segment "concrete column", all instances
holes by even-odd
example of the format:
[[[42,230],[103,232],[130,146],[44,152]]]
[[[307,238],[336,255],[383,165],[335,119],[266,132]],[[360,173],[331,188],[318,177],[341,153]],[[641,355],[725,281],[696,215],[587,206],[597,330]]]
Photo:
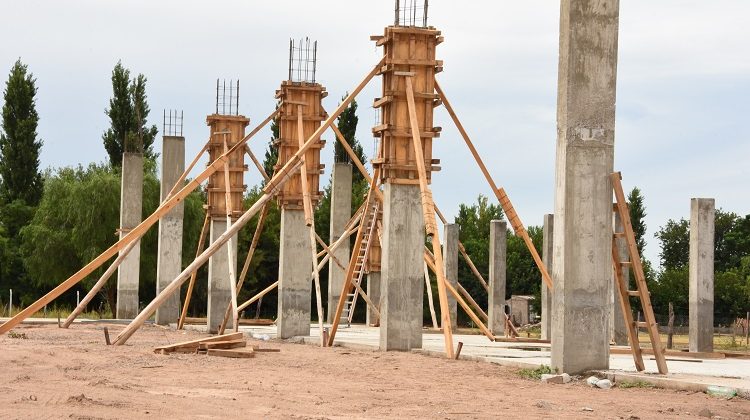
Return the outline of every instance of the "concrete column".
[[[609,176],[613,170],[619,0],[561,0],[561,9],[557,124],[558,128],[556,167],[555,213],[553,265],[554,293],[553,302],[551,364],[553,369],[573,374],[593,369],[607,369],[609,365],[609,323],[611,299],[612,188]]]
[[[181,202],[159,221],[156,290],[157,295],[177,277],[182,270],[182,248],[184,204]],[[184,137],[164,136],[163,140],[161,170],[161,191],[160,198],[163,202],[185,169],[185,146]],[[161,325],[178,322],[180,311],[180,293],[175,293],[164,302],[156,311],[155,322]]]
[[[139,153],[127,153],[123,153],[121,187],[120,210],[120,229],[119,237],[122,238],[142,221],[143,166],[143,155]],[[117,298],[116,319],[132,319],[139,313],[139,280],[140,258],[140,240],[136,245],[122,262],[118,269],[117,286]]]
[[[367,294],[374,304],[381,306],[380,304],[381,300],[381,272],[370,272],[367,276]],[[366,320],[367,325],[372,325],[379,321],[379,320],[376,314],[368,305]]]
[[[209,258],[208,275],[208,288],[207,321],[209,333],[217,333],[225,315],[227,307],[231,302],[231,294],[228,256],[227,247],[231,244],[233,248],[233,262],[236,273],[237,257],[237,234],[231,240],[226,243],[214,254]],[[227,224],[225,219],[212,219],[210,222],[210,239],[212,243],[227,230]],[[230,315],[226,329],[233,327],[233,321]]]
[[[443,248],[444,270],[447,281],[455,288],[458,289],[458,258],[459,226],[455,224],[446,224],[444,228],[444,239]],[[457,325],[457,302],[455,298],[452,294],[448,294],[448,303],[452,328],[455,332]]]
[[[490,225],[489,266],[488,327],[493,334],[497,336],[505,335],[506,276],[507,232],[507,222],[499,220],[491,220]]]
[[[692,198],[691,203],[689,255],[689,351],[694,352],[713,352],[714,285],[714,249],[715,227],[715,200],[711,198]]]
[[[423,255],[425,235],[419,186],[386,183],[384,190],[384,205],[381,268],[381,307],[380,350],[400,350],[407,351],[413,348],[421,348],[422,343],[424,278],[423,273]]]
[[[545,340],[549,340],[551,336],[552,302],[553,293],[542,279],[541,286],[541,339]],[[542,257],[543,263],[550,274],[552,273],[554,214],[545,214],[543,224],[543,234]]]
[[[298,336],[310,336],[311,310],[312,276],[312,258],[310,249],[309,228],[305,225],[304,210],[290,209],[283,208],[281,212],[280,239],[278,303],[277,336],[283,339]]]
[[[332,172],[332,179],[330,213],[330,243],[334,242],[340,238],[344,232],[347,223],[351,217],[352,195],[352,166],[348,163],[335,163]],[[346,274],[346,270],[339,267],[332,259],[329,263],[328,290],[327,323],[332,323],[335,312],[341,293]],[[350,257],[349,242],[335,249],[333,255],[346,267]]]
[[[625,346],[629,344],[627,328],[622,310],[618,288],[615,286],[614,269],[612,271],[613,280],[612,295],[612,307],[610,321],[611,340],[617,345]],[[616,238],[618,252],[621,261],[629,261],[629,254],[627,242],[624,238]],[[614,212],[614,228],[616,232],[623,232],[624,228],[619,213]],[[630,281],[630,270],[627,265],[621,266],[624,279],[625,279],[628,285]],[[627,290],[632,290],[629,286]]]

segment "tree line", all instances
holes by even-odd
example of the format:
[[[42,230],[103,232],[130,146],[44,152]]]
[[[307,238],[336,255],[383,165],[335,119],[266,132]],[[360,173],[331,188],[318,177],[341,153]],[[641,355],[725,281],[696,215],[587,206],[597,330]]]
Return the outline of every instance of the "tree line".
[[[146,92],[147,79],[143,74],[134,75],[118,61],[111,74],[112,96],[104,111],[111,125],[102,135],[101,143],[109,159],[105,162],[40,170],[39,156],[43,143],[37,132],[39,116],[36,110],[36,78],[19,59],[12,67],[4,90],[0,136],[0,302],[7,302],[7,289],[14,289],[14,305],[27,305],[60,283],[116,241],[115,232],[119,225],[120,172],[123,152],[141,152],[145,158],[143,202],[144,218],[160,205],[157,155],[152,147],[159,131],[155,125],[148,125],[149,109]],[[716,213],[715,264],[715,315],[718,323],[743,315],[750,307],[750,215],[742,216],[719,209]],[[687,315],[689,222],[683,219],[669,221],[655,233],[660,249],[658,268],[644,257],[643,261],[656,315],[666,315],[669,302],[673,303],[677,313]],[[475,202],[461,204],[453,221],[460,226],[460,239],[480,272],[488,280],[490,220],[504,220],[502,208],[480,195]],[[265,220],[265,227],[239,298],[245,300],[277,280],[279,243],[280,209],[272,202]],[[507,242],[507,298],[512,294],[534,295],[540,301],[540,275],[522,239],[509,230]],[[199,188],[186,198],[183,240],[183,268],[194,258],[204,215],[205,191]],[[140,300],[145,304],[155,296],[157,229],[152,229],[141,239]],[[637,187],[628,194],[629,209],[641,256],[647,237],[645,198]],[[336,124],[363,163],[368,160],[356,136],[358,104],[354,100],[339,117]],[[459,257],[459,281],[483,307],[487,306],[487,293],[475,278],[467,263]],[[330,181],[315,211],[315,220],[319,235],[328,243],[329,238],[331,185]],[[195,296],[191,301],[191,314],[206,313],[207,269],[205,265],[198,273]],[[111,279],[89,309],[111,314],[115,304],[116,280]],[[278,155],[274,142],[279,137],[278,124],[274,120],[264,158],[263,167],[269,175],[273,173]],[[57,302],[70,307],[75,304],[75,290],[86,292],[106,268],[99,268],[78,286],[62,296]],[[362,204],[367,187],[364,177],[354,169],[352,213]],[[243,262],[257,223],[257,216],[239,234],[239,264]],[[274,291],[265,298],[256,314],[268,317],[275,317],[276,296]],[[244,198],[246,209],[262,195],[262,183],[249,189]],[[542,226],[528,226],[528,232],[538,250],[542,248]],[[334,162],[350,162],[350,158],[338,142],[334,142]],[[327,271],[321,272],[323,299],[326,293]],[[364,318],[363,303],[356,316]],[[430,317],[425,304],[425,320]]]

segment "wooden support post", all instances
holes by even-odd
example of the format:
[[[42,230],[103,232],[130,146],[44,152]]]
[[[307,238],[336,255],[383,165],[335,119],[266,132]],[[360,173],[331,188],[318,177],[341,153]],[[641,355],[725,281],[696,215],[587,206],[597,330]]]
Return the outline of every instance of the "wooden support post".
[[[672,302],[669,302],[668,308],[669,312],[668,325],[667,341],[666,348],[669,349],[673,349],[674,322],[674,317],[675,319],[673,304]]]
[[[418,121],[417,122],[416,108],[411,77],[405,75],[407,102],[416,164],[418,169],[424,220],[427,235],[431,237],[435,259],[435,265],[437,277],[439,299],[441,310],[441,325],[444,336],[446,355],[449,359],[455,357],[448,301],[445,287],[451,287],[446,280],[443,265],[441,246],[436,224],[434,205],[431,192],[427,183],[427,177]]]
[[[230,297],[230,303],[232,310],[233,325],[236,333],[239,328],[238,312],[237,309],[238,304],[237,299],[237,295],[238,291],[236,287],[236,260],[234,250],[233,236],[228,239],[227,252],[227,260],[228,266]],[[232,224],[232,217],[233,211],[231,193],[231,185],[229,171],[229,164],[227,163],[224,167],[225,199],[226,213],[226,219],[227,229],[231,228]],[[224,132],[223,149],[225,155],[228,151],[228,136],[232,132]],[[225,326],[224,322],[221,323]]]
[[[198,270],[196,269],[191,275],[191,276],[187,291],[186,296],[178,323],[177,329],[179,330],[183,329],[185,320],[193,292]],[[203,251],[206,237],[209,230],[210,215],[206,213],[196,249],[196,259]]]
[[[301,173],[301,181],[303,200],[303,205],[305,216],[305,222],[309,229],[313,276],[316,294],[316,301],[320,341],[322,347],[327,346],[323,336],[323,315],[321,291],[317,257],[317,246],[315,236],[315,231],[314,218],[307,171],[307,165],[306,154],[302,154],[302,159],[303,163],[300,169]],[[297,105],[297,117],[298,139],[300,150],[304,144],[304,123],[303,118],[302,105]]]
[[[278,279],[277,281],[273,283],[267,287],[250,299],[237,307],[240,312],[256,301],[260,299],[265,295],[277,287],[279,283]]]
[[[276,110],[232,148],[228,153],[221,156],[211,163],[207,168],[171,197],[163,202],[155,211],[127,234],[78,271],[49,292],[0,326],[0,334],[4,334],[24,320],[38,311],[85,278],[130,243],[138,240],[152,226],[181,201],[183,200],[204,181],[211,175],[223,167],[228,160],[228,155],[235,151],[237,147],[243,147],[246,142],[277,115],[280,111]]]
[[[460,283],[457,283],[457,289],[464,297],[474,309],[479,316],[480,316],[486,321],[488,321],[488,316],[466,290]]]
[[[498,188],[489,173],[485,165],[458,118],[436,79],[435,87],[445,107],[481,170],[495,195],[502,207],[508,220],[513,228],[515,233],[523,239],[533,258],[548,288],[552,290],[553,284],[552,280],[535,247],[503,188]]]
[[[423,262],[425,283],[428,298],[428,302],[429,308],[431,315],[431,319],[433,324],[433,328],[438,329],[439,327],[437,322],[436,315],[434,307],[433,297],[428,267],[427,262]]]
[[[266,182],[271,180],[269,179],[271,179],[265,170],[262,165],[253,153],[248,145],[245,145],[245,150],[248,155],[251,159],[262,176]]]
[[[472,260],[467,253],[463,244],[459,240],[458,244],[459,252],[463,257],[472,272],[480,283],[484,287],[487,292],[489,292],[489,286],[487,282],[478,270]],[[443,224],[448,224],[447,220],[439,209],[437,205],[435,205],[435,209],[436,213],[441,220]]]

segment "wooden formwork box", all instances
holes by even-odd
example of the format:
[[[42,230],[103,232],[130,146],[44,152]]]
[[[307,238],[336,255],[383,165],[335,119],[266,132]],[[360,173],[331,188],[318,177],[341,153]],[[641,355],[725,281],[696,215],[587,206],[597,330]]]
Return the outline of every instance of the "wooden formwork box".
[[[298,117],[298,109],[302,112],[304,143],[320,126],[322,121],[326,119],[327,115],[322,107],[321,100],[328,95],[323,86],[316,83],[283,81],[280,89],[276,91],[276,96],[282,103],[279,115],[279,138],[274,143],[278,148],[278,161],[274,168],[277,170],[284,166],[291,157],[299,150]],[[314,208],[322,197],[322,193],[319,189],[319,179],[325,166],[320,163],[320,152],[326,142],[321,139],[317,139],[306,153],[305,158],[312,207]],[[281,207],[289,209],[303,209],[303,201],[301,177],[301,173],[297,173],[287,182],[283,186],[277,195],[277,201]]]
[[[414,87],[415,105],[424,154],[427,180],[431,182],[431,172],[439,170],[439,160],[432,158],[432,140],[440,136],[441,127],[433,127],[433,108],[439,104],[439,96],[435,93],[434,82],[434,74],[442,70],[442,61],[435,59],[436,46],[443,41],[439,31],[432,28],[419,28],[390,26],[385,29],[385,35],[372,37],[378,45],[384,47],[385,62],[380,72],[383,77],[382,97],[374,100],[373,108],[380,108],[381,124],[372,129],[374,136],[380,138],[382,142],[381,154],[373,161],[373,165],[382,165],[381,178],[382,182],[419,185],[419,180],[412,141],[404,72],[413,74],[412,81]]]
[[[213,162],[225,152],[224,145],[225,137],[227,142],[227,147],[231,148],[245,137],[245,129],[251,120],[243,116],[238,116],[213,114],[208,116],[206,121],[211,133],[208,149],[211,163]],[[245,152],[243,148],[239,148],[229,156],[229,174],[232,217],[236,220],[243,212],[243,197],[247,187],[244,183],[244,173],[248,168],[244,161]],[[209,177],[207,189],[207,212],[213,218],[222,218],[227,217],[225,171],[222,169],[215,172]],[[226,136],[223,132],[229,132]]]

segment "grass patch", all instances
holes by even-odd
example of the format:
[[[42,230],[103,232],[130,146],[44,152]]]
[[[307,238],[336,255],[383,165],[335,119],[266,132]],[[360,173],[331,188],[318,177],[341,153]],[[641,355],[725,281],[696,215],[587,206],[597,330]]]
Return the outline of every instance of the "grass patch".
[[[624,381],[620,382],[617,382],[617,387],[625,389],[630,388],[644,388],[648,389],[655,388],[657,387],[653,384],[648,382],[642,381]]]
[[[8,337],[14,339],[28,339],[28,338],[25,333],[18,333],[14,331],[9,331],[8,333]]]
[[[541,365],[540,367],[533,369],[528,368],[519,370],[518,372],[519,376],[527,379],[536,380],[540,380],[542,374],[551,374],[552,372],[551,368],[546,365]]]

